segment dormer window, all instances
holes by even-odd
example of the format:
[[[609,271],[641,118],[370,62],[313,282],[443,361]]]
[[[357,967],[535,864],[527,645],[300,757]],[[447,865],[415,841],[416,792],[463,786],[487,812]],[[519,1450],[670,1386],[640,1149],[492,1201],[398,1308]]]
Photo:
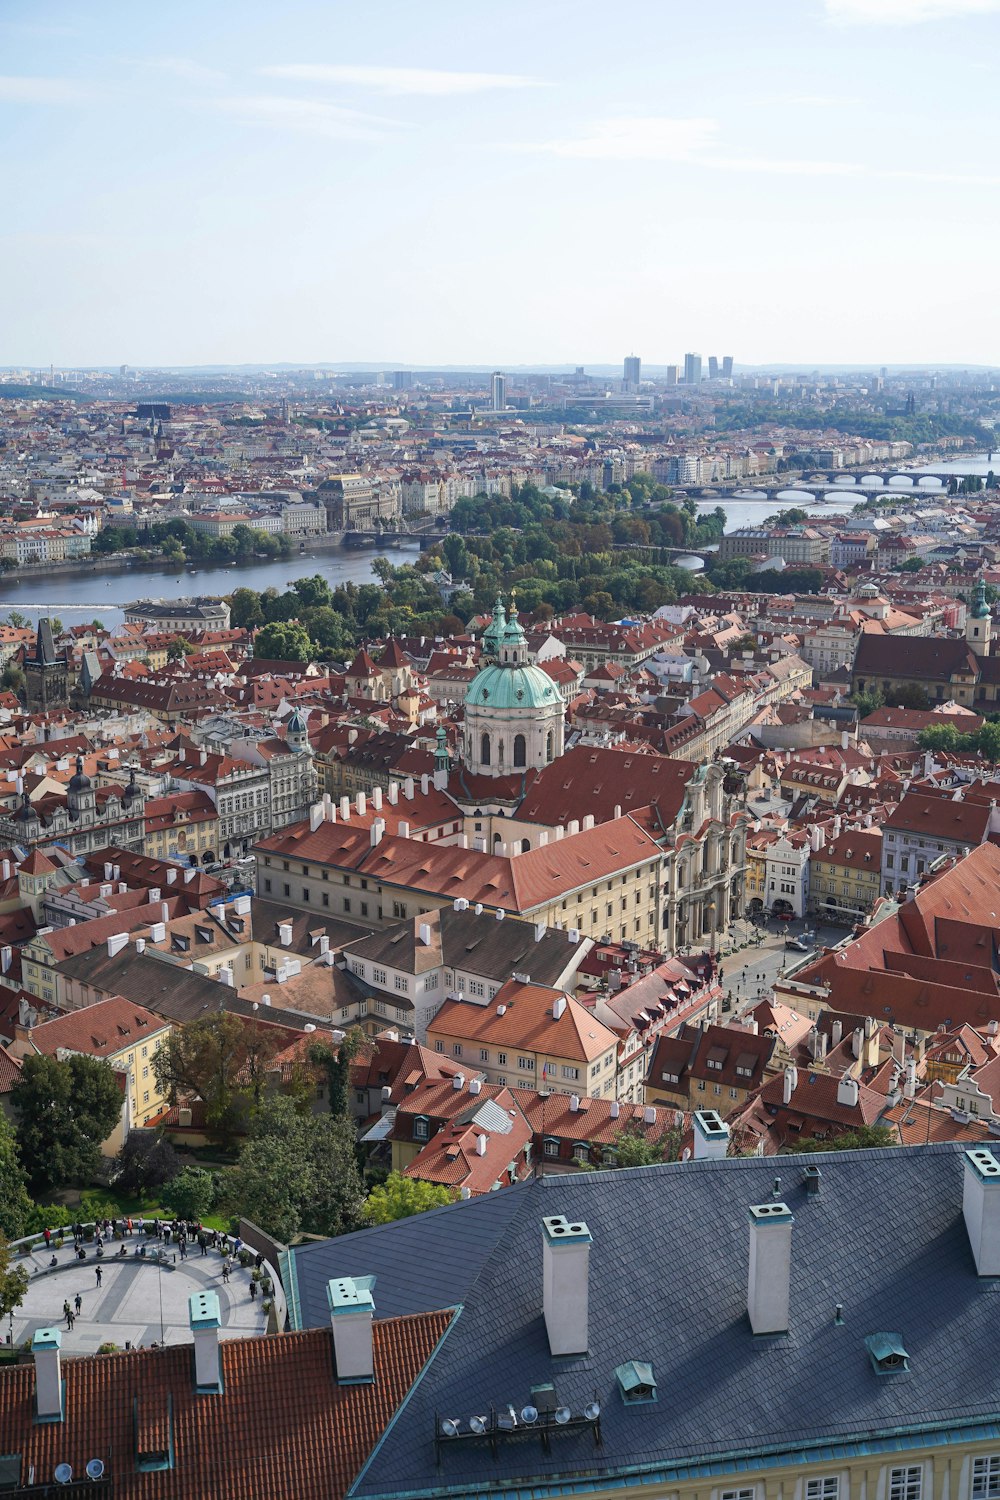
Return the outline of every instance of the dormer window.
[[[908,1370],[908,1356],[899,1333],[891,1332],[874,1333],[864,1341],[873,1367],[877,1375],[894,1375]]]
[[[656,1384],[651,1363],[641,1361],[630,1361],[616,1368],[615,1372],[623,1401],[627,1405],[646,1404],[657,1400]]]
[[[416,1140],[427,1140],[429,1137],[429,1120],[425,1117],[415,1117],[413,1123],[413,1138]]]

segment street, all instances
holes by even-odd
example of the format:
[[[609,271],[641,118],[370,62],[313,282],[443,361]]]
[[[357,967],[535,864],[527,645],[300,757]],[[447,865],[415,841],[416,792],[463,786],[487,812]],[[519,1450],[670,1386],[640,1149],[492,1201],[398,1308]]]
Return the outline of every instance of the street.
[[[806,963],[824,946],[834,946],[847,935],[848,928],[816,923],[809,919],[777,923],[772,919],[763,930],[754,928],[749,921],[739,920],[730,930],[736,941],[735,949],[723,946],[720,959],[721,986],[731,1002],[731,1009],[727,1014],[733,1018],[754,1007],[766,994],[779,974]],[[785,947],[786,938],[800,937],[809,932],[810,953],[802,953]],[[749,946],[739,947],[749,939]],[[754,939],[761,937],[759,945]]]

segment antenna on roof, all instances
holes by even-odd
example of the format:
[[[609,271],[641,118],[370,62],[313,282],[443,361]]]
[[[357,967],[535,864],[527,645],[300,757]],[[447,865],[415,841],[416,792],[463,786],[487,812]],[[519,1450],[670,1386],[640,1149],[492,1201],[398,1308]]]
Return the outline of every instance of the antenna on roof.
[[[94,1458],[89,1461],[86,1466],[87,1477],[94,1482],[98,1481],[104,1476],[105,1468],[104,1462],[98,1458]]]
[[[62,1486],[66,1486],[72,1483],[73,1477],[73,1470],[71,1465],[67,1463],[59,1463],[54,1470],[54,1479],[56,1483]]]

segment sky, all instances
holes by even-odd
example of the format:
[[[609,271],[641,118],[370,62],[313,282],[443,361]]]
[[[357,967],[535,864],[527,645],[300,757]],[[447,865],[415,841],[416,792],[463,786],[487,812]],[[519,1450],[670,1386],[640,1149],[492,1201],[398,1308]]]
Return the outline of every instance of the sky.
[[[635,351],[649,364],[675,363],[688,350],[733,355],[738,363],[1000,363],[1000,302],[996,272],[1000,223],[1000,0],[478,0],[167,0],[0,0],[0,366],[178,365],[298,362],[349,368],[353,360],[402,365],[612,363]]]

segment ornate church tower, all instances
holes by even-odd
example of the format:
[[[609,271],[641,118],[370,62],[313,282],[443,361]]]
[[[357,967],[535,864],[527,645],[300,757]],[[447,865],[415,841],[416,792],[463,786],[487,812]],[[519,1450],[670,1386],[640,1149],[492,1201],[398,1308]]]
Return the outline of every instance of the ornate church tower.
[[[465,761],[471,772],[493,777],[512,775],[530,768],[540,769],[563,753],[565,706],[554,682],[543,669],[529,662],[526,638],[513,605],[508,619],[502,599],[498,597],[491,624],[483,634],[482,647],[487,663],[471,682],[465,701]]]
[[[975,655],[981,657],[989,656],[991,651],[992,618],[985,592],[985,582],[981,576],[975,589],[966,624],[966,640]]]

